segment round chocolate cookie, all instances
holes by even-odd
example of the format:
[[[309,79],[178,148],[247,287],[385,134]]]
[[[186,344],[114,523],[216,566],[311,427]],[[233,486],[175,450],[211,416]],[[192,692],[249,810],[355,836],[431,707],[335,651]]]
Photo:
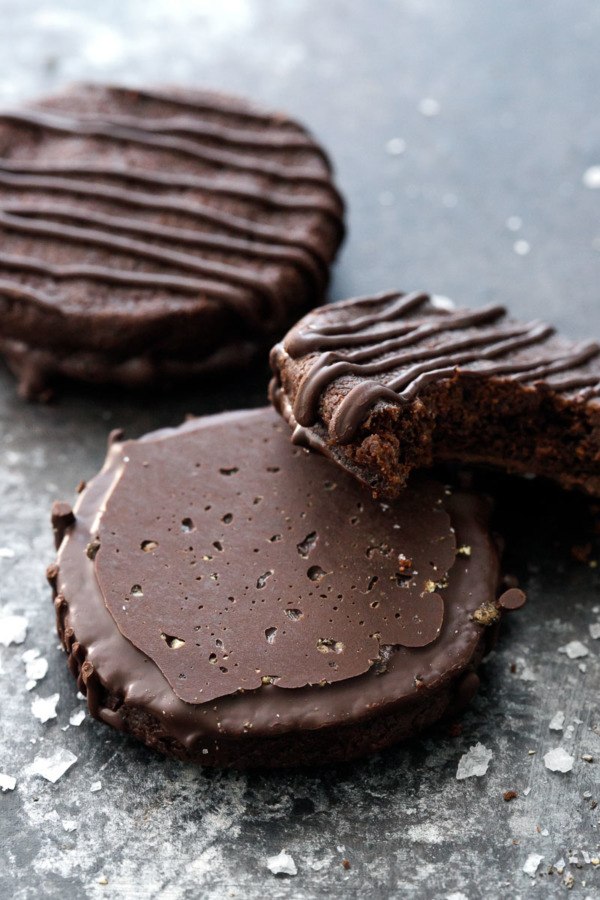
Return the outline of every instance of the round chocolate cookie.
[[[271,408],[201,418],[128,442],[114,435],[103,470],[83,491],[74,510],[64,502],[52,509],[59,558],[49,569],[60,636],[73,672],[94,716],[165,753],[202,764],[244,767],[314,764],[357,757],[407,737],[462,707],[478,687],[477,669],[503,611],[524,602],[516,590],[497,601],[499,555],[488,529],[489,506],[482,497],[445,488],[431,479],[417,481],[393,504],[378,503],[353,479],[324,458],[290,444],[287,429]]]
[[[141,384],[168,377],[243,365],[269,346],[309,307],[323,301],[330,267],[343,236],[343,203],[333,184],[329,159],[304,128],[284,115],[266,112],[243,100],[188,89],[154,91],[86,85],[20,109],[0,111],[0,350],[17,376],[23,397],[44,398],[54,377],[60,374],[86,380]]]

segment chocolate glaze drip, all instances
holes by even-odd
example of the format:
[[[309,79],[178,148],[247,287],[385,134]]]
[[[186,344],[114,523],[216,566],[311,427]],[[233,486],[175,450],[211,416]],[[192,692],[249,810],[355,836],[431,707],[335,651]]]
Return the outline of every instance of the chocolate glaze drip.
[[[108,93],[128,101],[140,97],[169,106],[171,114],[162,117],[125,114],[66,113],[61,110],[0,110],[0,121],[11,126],[40,129],[43,134],[96,140],[110,144],[145,148],[159,159],[165,154],[164,172],[156,162],[156,169],[78,161],[0,160],[0,188],[10,196],[5,202],[0,196],[0,232],[65,243],[85,244],[91,248],[166,267],[166,272],[137,271],[126,266],[89,264],[51,265],[35,255],[35,247],[25,257],[5,250],[0,256],[0,266],[22,274],[61,280],[80,278],[127,288],[150,290],[156,287],[229,305],[249,326],[260,330],[267,309],[275,324],[284,318],[283,301],[255,261],[293,267],[321,293],[326,287],[330,258],[318,233],[307,228],[285,228],[262,221],[254,213],[256,207],[312,215],[325,215],[342,230],[342,200],[331,182],[329,159],[306,132],[288,119],[236,106],[229,98],[207,95],[195,100],[174,94],[111,88]],[[185,216],[209,228],[210,232],[147,220],[146,213]],[[210,172],[196,175],[168,171],[173,154],[199,163]],[[71,203],[16,201],[14,194],[63,194]],[[247,214],[233,214],[218,207],[219,196],[251,205]],[[19,296],[27,302],[47,303],[48,295],[41,287],[29,285]],[[217,204],[191,201],[177,195],[180,190],[198,190],[217,200]],[[125,208],[122,215],[93,207],[99,203]],[[194,249],[193,255],[163,246],[169,243]],[[304,160],[300,164],[277,157],[282,151]],[[214,258],[217,253],[233,257],[232,262]],[[9,295],[19,297],[16,284],[8,290]],[[74,200],[91,204],[75,208]],[[254,262],[250,268],[236,257]],[[200,256],[202,250],[212,253],[210,258]],[[131,189],[135,181],[145,189]],[[172,188],[168,197],[161,191]]]
[[[317,421],[321,395],[333,381],[349,375],[363,379],[349,390],[337,405],[329,427],[330,433],[338,444],[350,442],[371,409],[381,400],[403,405],[411,403],[428,384],[455,376],[479,378],[504,375],[527,382],[578,367],[600,354],[600,347],[595,343],[582,344],[557,358],[556,352],[546,355],[539,350],[530,358],[510,359],[520,351],[532,347],[542,348],[555,329],[540,322],[501,324],[506,311],[497,305],[478,311],[442,311],[432,306],[426,294],[386,294],[372,300],[375,311],[352,320],[319,327],[313,316],[310,324],[300,323],[283,342],[283,353],[294,359],[311,354],[318,354],[301,381],[293,406],[293,416],[300,426],[311,426]],[[552,382],[552,388],[559,391],[581,385],[581,378]],[[345,309],[359,306],[371,302],[361,299],[343,305]],[[583,383],[596,385],[598,378],[586,376]],[[407,318],[416,311],[418,319]]]

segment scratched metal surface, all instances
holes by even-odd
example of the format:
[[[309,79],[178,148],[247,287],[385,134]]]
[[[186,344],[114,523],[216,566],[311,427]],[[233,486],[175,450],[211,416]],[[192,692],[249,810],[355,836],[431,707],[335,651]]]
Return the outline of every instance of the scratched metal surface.
[[[11,376],[0,368],[1,472],[0,613],[27,617],[27,638],[21,646],[0,647],[0,772],[17,777],[16,789],[0,794],[0,896],[23,900],[42,897],[181,898],[424,898],[544,898],[597,896],[600,736],[600,645],[588,631],[600,616],[596,545],[585,563],[572,559],[571,546],[586,544],[594,520],[585,502],[535,484],[500,484],[500,519],[508,539],[507,564],[530,593],[528,606],[508,623],[497,651],[484,666],[483,687],[454,738],[441,731],[361,763],[309,772],[241,774],[206,772],[161,759],[89,718],[65,730],[72,711],[81,706],[57,643],[43,569],[53,556],[47,515],[53,498],[71,498],[76,484],[100,468],[108,429],[123,425],[130,435],[180,421],[184,415],[264,402],[266,374],[259,370],[250,379],[141,396],[66,390],[53,407],[26,406],[16,399]],[[600,332],[600,191],[586,186],[583,173],[600,164],[600,119],[597,113],[600,10],[592,1],[481,4],[478,0],[380,0],[376,5],[340,0],[281,0],[277,4],[248,0],[130,0],[126,2],[0,0],[0,100],[5,104],[80,78],[199,84],[245,92],[302,117],[331,150],[349,206],[349,236],[331,287],[333,298],[391,287],[423,288],[472,304],[501,300],[522,317],[545,317],[576,337]],[[60,747],[73,751],[79,760],[54,786],[31,773],[33,760]],[[478,740],[494,753],[486,776],[456,781],[457,761]],[[33,648],[49,661],[48,674],[28,693],[22,653]],[[264,862],[286,846],[297,863],[297,876],[273,876]],[[542,755],[560,745],[576,758],[570,774],[546,770]],[[43,725],[31,714],[31,702],[57,692],[58,717]],[[557,649],[576,639],[584,643],[589,655],[573,660]],[[522,870],[532,853],[544,857],[532,878]],[[563,732],[548,730],[556,711],[565,712]],[[563,858],[562,874],[547,869]],[[513,789],[519,796],[509,803],[502,796]]]

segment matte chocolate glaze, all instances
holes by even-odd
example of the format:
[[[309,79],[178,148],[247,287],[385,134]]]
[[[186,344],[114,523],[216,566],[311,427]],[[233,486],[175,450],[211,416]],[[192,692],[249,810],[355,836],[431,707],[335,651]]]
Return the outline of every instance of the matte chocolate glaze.
[[[455,414],[453,437],[451,415],[464,397],[479,397],[477,402],[485,404],[483,394],[487,385],[513,391],[529,408],[516,428],[526,427],[534,396],[538,405],[595,404],[600,388],[600,346],[596,341],[573,342],[556,335],[552,327],[540,322],[521,323],[509,318],[501,305],[475,310],[438,308],[425,293],[402,294],[392,292],[371,298],[361,298],[314,311],[299,322],[273,350],[271,357],[275,378],[272,388],[273,399],[295,429],[295,441],[308,444],[307,430],[314,432],[312,442],[333,447],[331,455],[344,465],[344,445],[354,445],[348,452],[356,464],[358,447],[370,433],[393,434],[399,443],[398,457],[402,464],[403,425],[416,445],[415,429],[422,427],[425,452],[421,465],[450,456],[466,462],[483,460],[489,451],[481,430],[482,442],[478,449],[474,435],[467,449],[450,450],[453,439],[457,447],[464,438],[464,422]],[[497,403],[490,395],[490,415],[496,428],[501,420]],[[452,402],[438,408],[435,400],[454,386]],[[385,476],[380,472],[379,482],[375,476],[369,482],[386,491]],[[388,439],[387,460],[379,465],[393,467],[391,443]],[[444,433],[444,447],[435,448],[436,429]],[[472,410],[472,426],[487,409]],[[506,426],[515,428],[507,403]],[[469,401],[464,401],[463,420],[470,414]],[[582,425],[582,439],[593,425]],[[420,425],[412,421],[422,411]],[[540,471],[556,478],[554,471]],[[509,464],[519,465],[518,457]],[[502,463],[495,455],[494,464]]]
[[[343,234],[343,204],[331,180],[331,168],[325,153],[301,127],[286,117],[255,111],[249,104],[216,94],[138,91],[86,86],[40,103],[36,109],[0,110],[0,309],[4,310],[0,337],[54,351],[59,370],[61,357],[76,350],[111,353],[118,361],[144,353],[156,358],[166,355],[204,359],[217,344],[238,343],[243,333],[256,346],[278,333],[312,300],[319,302],[327,286],[329,268]],[[135,339],[119,326],[118,317],[152,317],[145,336],[139,321]],[[157,338],[157,302],[172,349],[168,354]],[[106,321],[110,310],[115,317],[111,329]],[[72,331],[64,327],[65,315],[72,323]],[[174,317],[188,324],[169,324]],[[33,312],[35,336],[29,320]]]
[[[326,460],[290,445],[280,420],[271,409],[209,417],[149,435],[139,441],[112,440],[104,468],[79,496],[72,523],[69,505],[54,505],[54,526],[61,541],[57,563],[48,574],[55,592],[59,631],[94,715],[117,727],[131,730],[132,709],[151,717],[163,735],[179,742],[191,759],[202,745],[216,762],[214,741],[309,733],[331,725],[362,722],[382,714],[406,715],[405,734],[415,730],[420,706],[439,717],[450,701],[445,692],[477,663],[483,650],[485,627],[473,618],[482,605],[495,607],[498,555],[487,531],[488,506],[477,496],[444,491],[433,481],[418,482],[397,504],[381,505]]]

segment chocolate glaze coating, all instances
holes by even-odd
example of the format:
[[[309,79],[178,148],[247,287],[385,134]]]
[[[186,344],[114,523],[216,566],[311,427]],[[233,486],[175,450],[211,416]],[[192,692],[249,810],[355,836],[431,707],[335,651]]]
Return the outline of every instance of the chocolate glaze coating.
[[[450,459],[465,463],[480,462],[552,477],[564,485],[581,487],[592,493],[600,493],[600,347],[596,341],[574,342],[555,334],[552,327],[540,322],[522,323],[508,317],[503,307],[493,306],[478,310],[439,308],[426,293],[390,293],[343,302],[306,315],[272,351],[271,362],[275,376],[271,388],[271,400],[293,427],[295,442],[320,448],[380,493],[396,496],[411,469]]]
[[[494,631],[473,619],[480,607],[495,606],[498,577],[498,551],[488,532],[489,505],[481,497],[461,492],[446,493],[430,479],[414,485],[402,501],[385,510],[327,460],[291,446],[281,420],[270,409],[203,418],[132,441],[113,440],[102,472],[83,490],[75,507],[75,523],[68,524],[59,508],[65,526],[56,564],[50,568],[59,633],[93,715],[167,753],[202,763],[243,766],[315,763],[361,755],[408,736],[464,704],[473,690],[474,671]],[[411,623],[407,633],[390,613],[410,608],[421,601],[423,624]],[[191,570],[203,575],[193,602],[187,602]],[[421,584],[432,562],[438,586]],[[398,558],[401,546],[414,553],[414,559]],[[414,629],[423,631],[421,646],[414,646]],[[211,567],[220,573],[216,581],[204,577]],[[390,642],[395,633],[413,646]],[[272,592],[264,605],[258,599],[265,590]],[[206,664],[209,645],[217,660]],[[268,576],[261,586],[255,576],[258,571]],[[278,632],[264,634],[267,620]],[[377,620],[382,637],[371,636]],[[334,605],[329,598],[340,593],[343,599]],[[270,672],[270,653],[279,671]]]
[[[343,235],[343,204],[334,186],[327,156],[302,127],[285,116],[265,112],[244,101],[209,92],[173,90],[159,92],[82,85],[23,109],[0,109],[0,314],[0,348],[19,376],[23,394],[39,397],[54,372],[89,380],[150,381],[164,373],[163,361],[178,361],[182,370],[246,362],[248,352],[237,355],[241,344],[254,354],[284,330],[308,304],[322,302],[329,268]]]

